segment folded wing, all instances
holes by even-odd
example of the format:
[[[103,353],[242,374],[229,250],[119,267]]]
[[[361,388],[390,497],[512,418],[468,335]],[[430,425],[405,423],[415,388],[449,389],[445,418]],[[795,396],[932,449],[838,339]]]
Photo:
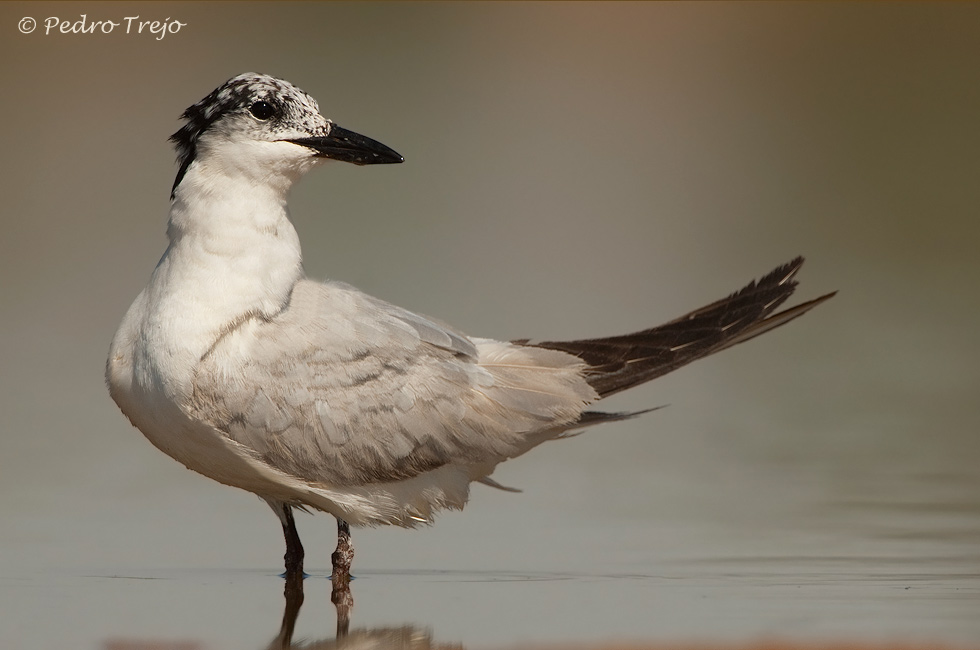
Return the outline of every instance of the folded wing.
[[[577,420],[586,404],[598,397],[583,377],[584,364],[576,357],[559,351],[524,347],[488,340],[472,340],[428,319],[373,298],[343,284],[302,281],[295,287],[289,306],[273,319],[250,319],[223,337],[200,363],[189,410],[194,416],[250,449],[267,464],[311,483],[333,486],[352,486],[404,480],[451,463],[474,467],[473,479],[482,477],[503,460],[519,454]]]
[[[464,468],[471,480],[482,480],[499,463],[569,430],[637,415],[584,410],[591,402],[668,373],[690,362],[752,338],[792,320],[834,295],[830,294],[777,313],[796,286],[794,278],[804,260],[798,258],[727,297],[660,326],[629,335],[562,342],[501,342],[467,337],[429,319],[394,306],[339,283],[298,282],[288,306],[276,317],[246,319],[220,339],[200,362],[187,412],[244,446],[274,468],[316,485],[349,487],[406,480],[450,464]]]

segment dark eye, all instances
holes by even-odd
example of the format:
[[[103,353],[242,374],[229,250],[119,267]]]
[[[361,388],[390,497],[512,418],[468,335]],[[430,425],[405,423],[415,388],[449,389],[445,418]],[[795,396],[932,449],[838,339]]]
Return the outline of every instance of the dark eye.
[[[263,120],[267,120],[273,116],[276,112],[273,106],[267,102],[263,101],[256,101],[249,107],[249,111],[256,119]]]

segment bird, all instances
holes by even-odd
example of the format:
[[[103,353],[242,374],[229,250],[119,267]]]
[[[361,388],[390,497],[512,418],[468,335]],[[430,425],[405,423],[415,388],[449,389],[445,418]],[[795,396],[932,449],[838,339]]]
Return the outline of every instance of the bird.
[[[304,275],[299,238],[286,209],[290,187],[312,168],[333,160],[364,165],[402,163],[404,157],[380,142],[341,127],[322,116],[316,99],[287,81],[266,74],[246,73],[233,77],[182,113],[183,125],[170,138],[176,148],[178,170],[171,191],[166,250],[123,319],[111,343],[106,366],[107,390],[124,415],[153,445],[194,472],[261,497],[279,517],[286,545],[285,575],[303,575],[304,550],[293,517],[294,510],[327,512],[337,519],[338,541],[332,560],[334,581],[348,583],[353,555],[350,526],[417,526],[430,523],[439,511],[463,508],[473,482],[508,490],[491,477],[496,466],[550,440],[566,437],[588,427],[635,417],[647,411],[613,412],[594,409],[598,401],[783,325],[831,298],[833,292],[778,312],[794,290],[803,257],[796,258],[720,300],[656,327],[620,336],[565,341],[501,340],[471,337],[439,321],[381,300],[339,281],[317,281]]]

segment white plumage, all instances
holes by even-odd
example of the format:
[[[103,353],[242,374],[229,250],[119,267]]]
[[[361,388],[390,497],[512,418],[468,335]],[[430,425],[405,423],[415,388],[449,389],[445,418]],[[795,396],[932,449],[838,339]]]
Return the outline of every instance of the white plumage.
[[[191,469],[223,483],[254,492],[269,502],[282,520],[290,545],[291,506],[323,510],[350,524],[411,526],[429,521],[439,509],[463,507],[472,481],[494,482],[487,477],[499,463],[574,428],[629,416],[585,411],[590,403],[794,319],[829,296],[774,315],[774,311],[792,292],[799,259],[728,298],[661,327],[622,337],[559,343],[504,342],[472,338],[337,282],[319,283],[303,277],[299,240],[286,212],[286,195],[292,183],[317,163],[332,158],[360,164],[400,162],[402,157],[383,145],[340,128],[320,116],[315,100],[286,82],[259,74],[238,75],[185,112],[186,125],[174,135],[181,167],[174,186],[168,234],[171,242],[144,289],[127,313],[111,345],[106,375],[113,400],[154,445]]]

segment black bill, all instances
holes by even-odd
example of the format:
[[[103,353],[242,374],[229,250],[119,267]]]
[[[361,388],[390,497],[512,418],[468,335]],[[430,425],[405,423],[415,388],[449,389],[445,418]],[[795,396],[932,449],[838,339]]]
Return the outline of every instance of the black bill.
[[[392,149],[381,143],[367,137],[333,124],[328,135],[321,137],[315,137],[292,139],[287,141],[300,145],[305,146],[317,152],[317,156],[324,157],[360,165],[396,163],[400,163],[404,161],[403,157]]]

